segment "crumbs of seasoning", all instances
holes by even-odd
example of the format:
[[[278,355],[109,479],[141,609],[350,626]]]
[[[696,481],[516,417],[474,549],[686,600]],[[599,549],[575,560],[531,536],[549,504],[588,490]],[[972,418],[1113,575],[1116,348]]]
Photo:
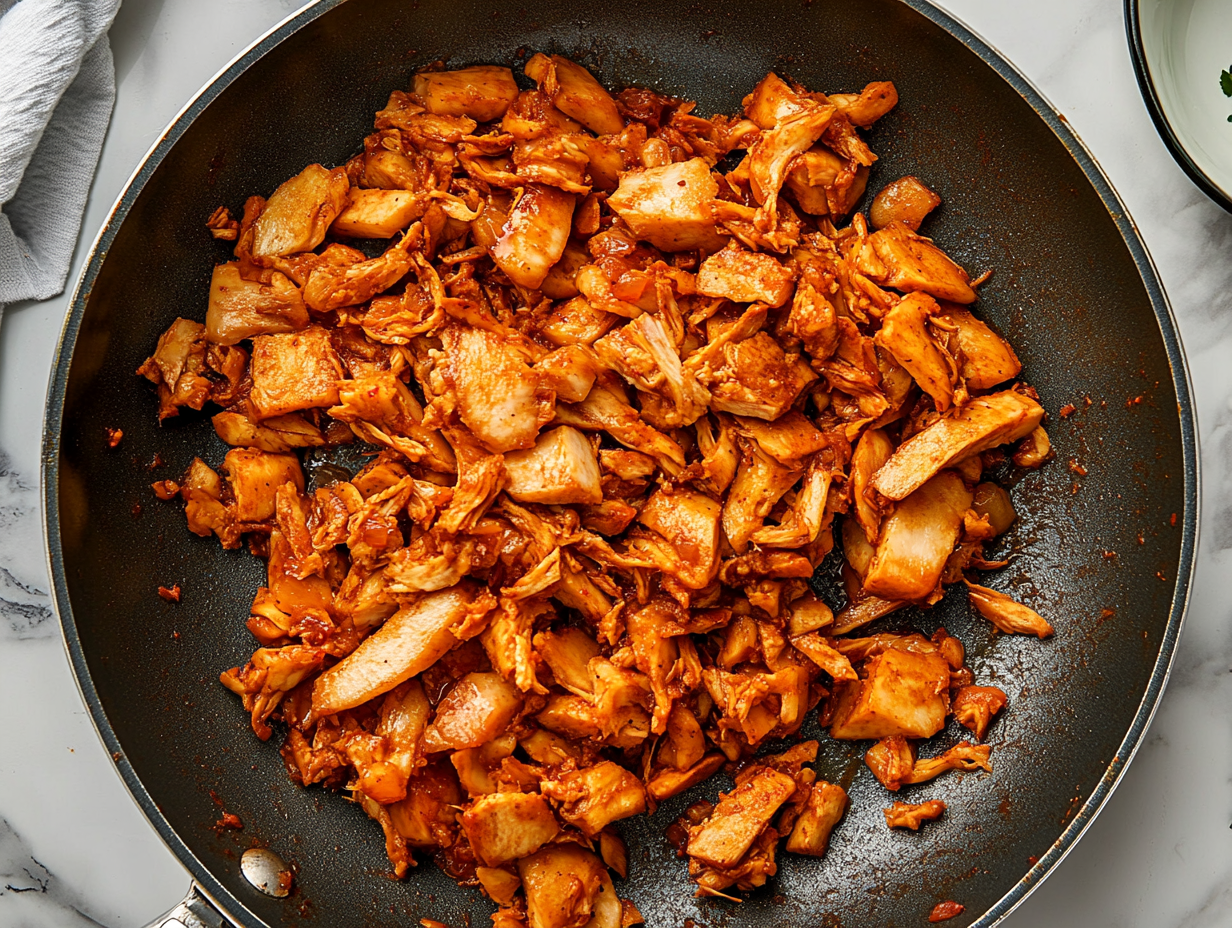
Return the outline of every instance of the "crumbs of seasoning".
[[[147,469],[152,470],[165,466],[165,462],[161,456],[161,454],[156,452],[150,463],[147,465]]]
[[[424,928],[448,928],[447,924],[428,918],[420,918],[420,925]]]
[[[123,438],[123,432],[121,429],[107,427],[106,430],[108,447],[114,449],[119,445]]]
[[[159,596],[166,601],[177,603],[181,602],[182,592],[180,584],[176,584],[171,587],[159,586],[157,591]]]
[[[280,870],[277,875],[278,879],[278,887],[282,895],[288,895],[292,888],[294,879],[293,874],[290,870]]]
[[[1177,523],[1177,515],[1175,512],[1171,514],[1170,521],[1171,526],[1175,526]]]
[[[218,828],[222,829],[243,830],[243,825],[242,820],[236,815],[232,813],[224,811],[221,817],[216,824]]]
[[[1075,459],[1071,459],[1068,464],[1068,467],[1070,471],[1080,476],[1088,476],[1088,470]]]
[[[1076,407],[1072,404],[1064,404],[1058,411],[1059,416],[1062,418],[1066,418],[1071,415],[1076,411]]]
[[[944,901],[934,906],[929,915],[929,922],[935,923],[947,920],[962,914],[966,907],[953,901]]]

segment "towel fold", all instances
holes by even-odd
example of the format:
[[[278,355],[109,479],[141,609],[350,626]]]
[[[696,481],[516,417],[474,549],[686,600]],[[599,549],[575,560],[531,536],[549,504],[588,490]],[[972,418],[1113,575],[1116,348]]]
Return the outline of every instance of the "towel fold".
[[[0,305],[24,299],[44,299],[63,291],[86,202],[115,99],[115,69],[106,33],[119,7],[117,0],[0,0]]]

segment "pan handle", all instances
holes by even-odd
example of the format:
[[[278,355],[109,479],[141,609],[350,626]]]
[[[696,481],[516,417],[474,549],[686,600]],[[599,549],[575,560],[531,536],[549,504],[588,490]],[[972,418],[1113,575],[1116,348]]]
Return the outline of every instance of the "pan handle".
[[[145,928],[233,928],[232,924],[201,891],[198,885],[194,882],[183,900],[168,912],[150,922]]]

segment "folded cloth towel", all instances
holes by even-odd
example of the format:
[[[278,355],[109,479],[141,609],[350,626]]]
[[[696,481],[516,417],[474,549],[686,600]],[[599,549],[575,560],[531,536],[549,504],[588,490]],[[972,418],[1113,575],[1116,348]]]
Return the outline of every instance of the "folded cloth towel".
[[[44,299],[63,291],[91,183],[115,99],[114,63],[106,34],[121,0],[0,0],[0,305],[22,299]]]

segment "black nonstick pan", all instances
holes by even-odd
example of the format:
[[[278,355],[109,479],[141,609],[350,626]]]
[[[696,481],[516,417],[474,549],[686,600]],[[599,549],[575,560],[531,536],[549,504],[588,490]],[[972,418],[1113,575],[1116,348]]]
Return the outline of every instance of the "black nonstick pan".
[[[920,0],[765,0],[759,3],[548,0],[517,6],[490,0],[324,0],[277,27],[211,83],[170,127],[130,183],[100,236],[72,304],[50,389],[44,451],[46,522],[55,596],[77,680],[106,746],[138,803],[201,888],[177,914],[183,924],[269,926],[394,926],[431,918],[455,928],[486,925],[492,905],[424,860],[404,882],[390,880],[380,829],[341,795],[291,785],[278,754],[279,738],[257,742],[235,697],[218,684],[218,670],[244,662],[254,645],[244,625],[264,564],[187,532],[181,508],[155,500],[149,483],[179,474],[197,453],[216,465],[225,453],[206,416],[182,416],[159,429],[152,392],[134,372],[175,316],[203,317],[211,269],[227,252],[209,237],[203,222],[219,204],[237,211],[249,193],[266,193],[310,162],[340,164],[353,153],[389,93],[429,62],[519,64],[531,50],[580,58],[607,86],[644,85],[698,101],[700,112],[732,112],[755,82],[771,69],[819,90],[857,90],[872,80],[894,80],[902,101],[870,134],[879,160],[869,190],[905,174],[918,174],[945,199],[925,230],[974,274],[994,270],[977,307],[1017,348],[1050,416],[1056,462],[1021,479],[1012,493],[1022,517],[1006,550],[1013,561],[989,582],[1028,600],[1058,628],[1050,641],[993,634],[957,590],[932,610],[895,613],[883,627],[946,628],[964,640],[976,678],[1007,690],[1011,707],[990,731],[994,771],[905,788],[902,799],[943,798],[950,812],[918,834],[889,832],[879,811],[890,799],[859,760],[864,746],[823,741],[818,775],[848,785],[852,805],[823,860],[781,854],[779,874],[742,904],[697,899],[663,831],[688,803],[719,791],[718,780],[667,803],[654,818],[622,821],[632,872],[617,891],[635,902],[650,926],[918,926],[943,899],[966,906],[949,926],[992,925],[1013,908],[1062,858],[1110,794],[1142,737],[1164,685],[1184,611],[1197,538],[1197,461],[1192,400],[1174,322],[1145,248],[1108,183],[1064,122],[1010,65],[960,25]],[[240,855],[253,846],[268,847],[292,865],[295,890],[282,899],[260,894],[241,874]],[[184,589],[179,605],[161,601],[155,589],[177,583]],[[242,831],[218,827],[223,807],[243,820]],[[123,429],[120,447],[108,448],[107,428]]]

